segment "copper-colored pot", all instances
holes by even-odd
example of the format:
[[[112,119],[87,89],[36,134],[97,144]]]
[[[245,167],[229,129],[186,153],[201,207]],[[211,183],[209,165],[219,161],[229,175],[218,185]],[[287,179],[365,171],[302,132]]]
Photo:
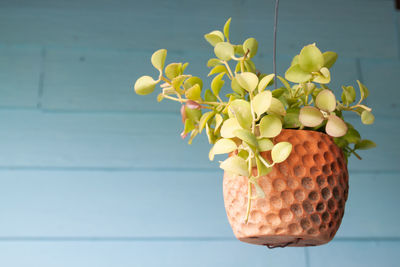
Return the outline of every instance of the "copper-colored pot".
[[[348,172],[346,162],[342,151],[334,142],[332,138],[323,133],[313,131],[284,129],[274,140],[274,142],[287,141],[293,145],[292,152],[287,160],[274,166],[272,171],[267,175],[259,178],[258,182],[266,194],[265,198],[252,200],[249,221],[244,223],[247,205],[247,177],[235,176],[225,173],[223,183],[223,192],[226,212],[235,236],[240,240],[245,242],[272,247],[283,246],[313,246],[327,243],[334,237],[341,223],[348,194]],[[270,159],[270,153],[264,153],[263,157]]]

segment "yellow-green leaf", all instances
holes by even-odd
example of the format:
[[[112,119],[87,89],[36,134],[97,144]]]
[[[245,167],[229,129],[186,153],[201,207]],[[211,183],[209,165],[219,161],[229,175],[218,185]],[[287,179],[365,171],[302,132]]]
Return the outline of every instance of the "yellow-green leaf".
[[[236,75],[236,79],[240,86],[246,90],[246,91],[251,92],[257,87],[259,81],[257,75],[251,72],[244,72]]]
[[[229,41],[229,34],[230,28],[231,18],[229,18],[226,22],[223,29],[224,34],[227,40]]]
[[[254,148],[258,148],[258,143],[256,138],[254,134],[248,130],[242,129],[238,129],[234,131],[235,136],[237,137],[248,144],[249,145],[253,146]]]
[[[201,101],[201,89],[199,84],[195,84],[190,88],[186,90],[185,95],[187,99],[193,100],[197,100]]]
[[[305,71],[310,72],[315,72],[320,70],[324,65],[324,59],[323,55],[319,49],[314,45],[316,44],[312,44],[304,47],[301,51],[299,57],[299,64],[301,68]]]
[[[292,82],[299,83],[303,83],[309,81],[312,77],[311,73],[302,69],[299,64],[294,64],[296,65],[293,65],[286,71],[285,76],[286,79]]]
[[[211,85],[211,88],[215,96],[218,96],[220,91],[223,86],[225,82],[226,81],[222,80],[223,77],[225,73],[221,73],[213,78]]]
[[[139,95],[146,95],[150,94],[154,91],[155,87],[158,82],[153,79],[152,77],[148,76],[141,76],[136,82],[134,86],[134,88],[135,92]]]
[[[215,116],[215,126],[214,133],[216,133],[219,129],[222,124],[223,120],[223,117],[219,114],[217,113]]]
[[[260,129],[260,136],[262,137],[271,138],[275,137],[280,134],[280,133],[282,129],[282,123],[280,119],[275,115],[266,115],[261,119],[259,127]]]
[[[199,123],[199,132],[201,133],[209,119],[213,118],[212,117],[215,113],[212,111],[211,111],[204,113],[201,117]]]
[[[374,115],[370,112],[366,110],[364,110],[361,115],[361,119],[362,123],[368,125],[373,124],[375,119]]]
[[[271,140],[267,138],[262,138],[258,140],[259,151],[262,152],[271,150],[273,147],[274,146]]]
[[[188,89],[192,87],[197,84],[199,85],[200,89],[202,89],[203,85],[203,83],[201,79],[201,78],[195,76],[191,76],[193,77],[190,77],[186,80],[185,81],[183,85],[185,89]]]
[[[222,137],[227,138],[231,138],[235,137],[234,131],[238,129],[241,129],[241,127],[236,118],[230,118],[226,120],[225,120],[221,127],[220,133]]]
[[[254,38],[247,38],[243,44],[243,49],[246,54],[248,50],[249,51],[250,51],[248,55],[250,59],[251,58],[255,56],[254,55],[257,53],[258,47],[258,43],[256,39]]]
[[[320,109],[327,112],[331,112],[335,110],[336,106],[336,98],[332,91],[328,89],[324,89],[318,94],[315,101],[315,105]]]
[[[213,46],[217,46],[215,45],[219,43],[224,41],[224,36],[222,32],[218,31],[213,31],[209,33],[204,35],[205,39]]]
[[[248,177],[249,175],[247,163],[245,160],[238,156],[232,156],[227,159],[220,164],[220,168],[228,172],[233,173],[237,175],[240,175]]]
[[[253,99],[251,103],[252,103],[253,109],[255,113],[256,113],[258,117],[260,116],[268,110],[271,104],[272,100],[272,95],[271,91],[267,90],[257,94]]]
[[[267,75],[261,79],[258,85],[258,92],[262,92],[269,84],[270,86],[271,81],[273,81],[274,75],[275,74],[271,74]]]
[[[172,80],[176,77],[182,74],[182,63],[171,63],[167,65],[165,69],[165,75],[166,75],[168,79]]]
[[[216,44],[214,50],[215,55],[220,59],[225,61],[229,61],[234,55],[234,50],[233,46],[229,43],[225,42],[220,42]]]
[[[167,54],[167,50],[165,49],[160,49],[153,53],[152,57],[151,58],[151,62],[154,67],[160,71],[164,68],[165,61]]]
[[[301,124],[307,127],[315,127],[319,125],[323,122],[324,118],[323,114],[320,111],[320,110],[314,107],[310,106],[305,106],[300,109],[299,118]]]
[[[274,146],[271,152],[271,156],[274,163],[280,163],[286,160],[289,156],[292,150],[292,144],[288,142],[280,142]]]
[[[286,111],[282,102],[278,99],[274,97],[273,96],[271,103],[271,104],[267,112],[273,114],[284,116],[286,115]]]
[[[250,103],[242,99],[234,99],[230,104],[228,108],[228,113],[230,118],[235,117],[243,129],[250,129],[252,124],[252,117]]]
[[[333,114],[332,114],[328,117],[328,121],[325,129],[327,134],[333,137],[340,137],[345,135],[347,131],[347,126],[343,120],[337,116]]]
[[[222,154],[229,153],[236,150],[237,148],[237,146],[235,142],[229,139],[224,138],[220,138],[222,139],[217,140],[213,147],[212,148],[209,153],[209,158],[211,161],[213,160],[215,155],[218,154]]]
[[[211,69],[207,76],[210,76],[217,73],[228,73],[228,72],[227,68],[223,65],[217,65]]]
[[[324,67],[328,68],[328,69],[332,67],[336,61],[338,56],[337,53],[330,51],[328,51],[323,53],[324,61]]]

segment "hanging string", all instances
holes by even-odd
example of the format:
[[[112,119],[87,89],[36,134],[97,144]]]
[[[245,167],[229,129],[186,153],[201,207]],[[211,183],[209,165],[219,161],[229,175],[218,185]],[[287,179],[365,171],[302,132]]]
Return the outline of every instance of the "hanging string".
[[[276,44],[277,34],[277,30],[278,14],[279,0],[276,0],[275,7],[275,11],[274,28],[274,32],[273,57],[273,62],[274,80],[274,88],[277,89],[277,79],[276,62]]]

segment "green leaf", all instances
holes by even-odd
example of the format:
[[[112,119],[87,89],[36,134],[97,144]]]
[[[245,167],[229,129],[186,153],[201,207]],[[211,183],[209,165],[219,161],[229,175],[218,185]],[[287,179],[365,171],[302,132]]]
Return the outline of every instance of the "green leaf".
[[[291,89],[290,85],[283,77],[279,76],[277,76],[277,77],[285,87],[287,89],[290,91]]]
[[[297,55],[292,59],[290,67],[291,66],[298,64],[299,64],[299,55]]]
[[[214,144],[215,142],[216,137],[215,136],[213,133],[212,128],[210,128],[208,123],[206,123],[206,132],[208,139],[208,140],[210,144]]]
[[[354,144],[358,143],[361,139],[361,137],[358,131],[353,128],[349,127],[348,128],[347,134],[342,137],[343,138],[349,143],[354,143]]]
[[[320,70],[324,65],[324,59],[323,55],[319,49],[314,45],[316,44],[312,44],[304,47],[301,51],[299,57],[299,64],[301,68],[305,71],[310,72],[315,72]]]
[[[226,81],[222,80],[223,77],[225,73],[221,73],[213,78],[211,85],[211,88],[215,96],[218,96],[220,91],[223,86],[225,82]]]
[[[188,89],[192,87],[197,84],[199,85],[200,89],[202,89],[203,85],[203,83],[201,79],[201,78],[195,76],[191,76],[193,77],[190,77],[185,81],[183,85],[185,89]]]
[[[262,138],[258,140],[258,145],[260,153],[261,152],[268,151],[272,149],[274,145],[273,144],[271,140],[267,138]]]
[[[260,136],[262,137],[271,138],[275,137],[280,134],[280,133],[282,129],[282,123],[280,119],[275,115],[265,115],[261,120],[259,125],[260,131]]]
[[[224,34],[227,40],[229,41],[229,34],[230,28],[231,18],[229,18],[226,22],[223,29]]]
[[[266,166],[264,164],[260,159],[258,155],[256,157],[256,164],[258,173],[258,177],[266,175],[271,171],[272,171],[272,168],[269,168]]]
[[[211,69],[207,76],[210,76],[214,74],[221,73],[228,73],[228,72],[227,68],[223,65],[218,65],[214,67],[212,68],[214,69]]]
[[[219,114],[217,113],[215,116],[215,126],[214,133],[215,133],[220,129],[218,128],[222,125],[223,119],[223,117]]]
[[[259,81],[257,75],[253,73],[249,72],[244,72],[242,73],[236,74],[236,77],[237,81],[241,87],[245,89],[246,91],[251,92],[257,87]]]
[[[211,111],[204,113],[201,117],[199,123],[199,132],[201,133],[209,119],[211,119],[215,113],[212,111]]]
[[[355,90],[353,86],[342,86],[342,94],[341,96],[343,104],[348,105],[354,102],[356,98],[356,94]]]
[[[315,101],[315,105],[320,109],[327,112],[331,112],[335,110],[336,106],[336,99],[334,94],[329,89],[325,89],[318,93]]]
[[[207,89],[205,92],[205,97],[204,97],[206,102],[216,102],[218,100],[216,96],[212,93],[210,89]]]
[[[310,106],[305,106],[300,109],[299,118],[301,124],[307,127],[314,127],[318,126],[324,121],[324,117],[320,110],[314,107]]]
[[[256,67],[254,63],[249,59],[248,59],[244,61],[245,70],[248,72],[250,72],[255,73],[256,71]]]
[[[253,107],[254,112],[256,113],[258,117],[260,116],[268,110],[271,104],[272,100],[272,95],[271,91],[267,90],[268,91],[264,91],[256,95],[253,99],[251,103]]]
[[[278,98],[282,96],[287,90],[285,88],[281,87],[281,88],[276,89],[272,91],[272,95],[274,98]]]
[[[329,51],[323,53],[324,63],[324,67],[328,68],[328,69],[332,67],[336,61],[338,56],[337,53]]]
[[[357,81],[360,91],[361,96],[361,100],[362,100],[366,99],[369,95],[369,91],[366,86],[362,84],[358,79]]]
[[[196,101],[197,100],[201,101],[202,100],[201,95],[201,89],[199,84],[195,84],[190,88],[186,90],[185,95],[187,99],[194,100]]]
[[[248,130],[242,129],[238,129],[233,132],[235,135],[237,137],[248,144],[249,145],[253,146],[254,148],[258,148],[258,143],[256,137],[253,133]]]
[[[240,85],[237,81],[237,80],[234,76],[233,79],[231,81],[231,86],[232,90],[240,95],[244,95],[245,93],[245,91]]]
[[[343,120],[337,116],[333,114],[332,114],[328,117],[328,121],[325,128],[327,134],[333,137],[340,137],[345,135],[347,131],[347,126]]]
[[[278,99],[274,97],[273,96],[271,103],[271,104],[267,112],[273,114],[284,116],[286,115],[286,111],[282,102]]]
[[[151,58],[151,62],[154,67],[160,71],[162,71],[164,67],[165,61],[167,54],[167,50],[165,49],[160,49],[153,53],[153,54]]]
[[[210,58],[212,59],[209,59],[207,63],[207,67],[214,67],[218,65],[222,64],[220,60],[221,59],[214,58]]]
[[[241,129],[241,127],[236,118],[230,118],[226,120],[225,120],[221,127],[220,133],[222,137],[227,138],[231,138],[235,137],[234,131],[238,129]]]
[[[365,139],[366,140],[362,140],[355,145],[355,149],[363,150],[372,149],[370,148],[375,148],[376,146],[376,145],[373,141]]]
[[[272,161],[275,163],[280,163],[286,160],[289,156],[292,150],[292,144],[288,142],[278,142],[273,148],[271,152]]]
[[[244,54],[243,46],[241,45],[234,45],[234,50],[235,54],[237,54],[241,56],[245,55]]]
[[[194,122],[199,122],[200,119],[202,115],[202,113],[200,109],[192,109],[186,106],[185,109],[185,113],[186,117],[190,119]]]
[[[165,75],[166,75],[168,79],[172,80],[176,77],[182,74],[182,63],[170,63],[170,64],[166,66],[165,71]]]
[[[233,140],[223,138],[218,140],[217,140],[213,147],[212,148],[209,153],[209,158],[211,162],[213,160],[215,155],[218,154],[223,154],[232,152],[236,150],[237,148],[237,146]]]
[[[265,194],[263,190],[260,186],[255,179],[250,179],[251,184],[253,184],[256,190],[256,198],[261,198],[259,199],[265,198]],[[263,175],[265,175],[264,173]]]
[[[303,83],[308,81],[311,80],[312,76],[310,72],[305,71],[301,68],[299,64],[295,64],[297,65],[293,65],[286,71],[285,76],[286,79],[292,82],[299,83]]]
[[[274,75],[275,74],[271,74],[267,75],[261,79],[258,85],[258,92],[262,92],[269,84],[270,86],[271,81],[273,81]]]
[[[191,119],[187,118],[185,121],[184,128],[184,133],[186,134],[195,129],[195,127],[193,121]]]
[[[252,124],[252,117],[250,103],[242,99],[234,99],[230,104],[228,108],[229,117],[235,117],[243,129],[250,129]]]
[[[213,31],[209,33],[204,35],[205,39],[213,46],[217,46],[215,45],[217,44],[224,41],[224,36],[222,32],[220,31]]]
[[[370,112],[366,110],[364,110],[361,115],[361,119],[362,123],[368,125],[373,124],[375,119],[374,115]]]
[[[226,171],[229,172],[233,173],[237,175],[240,175],[248,177],[249,175],[247,164],[247,163],[245,160],[238,156],[232,156],[227,159],[220,164],[220,168],[221,168]]]
[[[320,72],[315,73],[315,75],[313,77],[313,81],[322,84],[327,84],[329,83],[331,79],[329,69],[325,67],[324,67],[322,68],[321,68]]]
[[[134,86],[134,88],[135,92],[139,95],[146,95],[150,94],[154,91],[155,87],[158,82],[159,81],[155,81],[152,77],[148,76],[141,76],[136,82]]]
[[[284,117],[284,121],[283,128],[299,128],[301,125],[299,118],[299,111],[301,111],[297,108],[291,108],[286,111],[286,115]]]
[[[225,42],[220,42],[216,44],[214,50],[215,55],[220,59],[225,61],[229,61],[234,55],[234,50],[233,46],[229,43]]]
[[[182,86],[184,82],[189,76],[187,75],[182,75],[175,77],[171,82],[172,87],[180,94],[184,93],[183,92],[180,87]]]
[[[253,55],[256,55],[258,48],[258,43],[256,39],[254,38],[247,38],[243,44],[243,49],[245,53],[248,51],[250,51],[248,55],[251,58],[255,56]]]

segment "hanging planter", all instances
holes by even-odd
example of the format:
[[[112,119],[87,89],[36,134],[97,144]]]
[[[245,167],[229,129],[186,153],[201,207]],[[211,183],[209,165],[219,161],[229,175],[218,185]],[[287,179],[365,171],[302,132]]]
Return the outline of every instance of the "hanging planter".
[[[343,112],[350,111],[358,114],[364,124],[372,124],[374,120],[371,109],[362,103],[368,96],[368,90],[361,82],[357,81],[360,93],[356,103],[356,89],[352,86],[343,86],[339,101],[328,86],[331,80],[330,69],[337,59],[337,54],[329,51],[322,53],[315,44],[306,45],[293,59],[283,78],[274,74],[264,74],[257,70],[252,60],[259,48],[255,38],[249,38],[241,44],[232,44],[229,38],[230,18],[225,24],[223,31],[213,31],[205,35],[205,39],[214,47],[215,58],[209,59],[207,66],[211,69],[208,76],[214,76],[209,89],[203,90],[204,83],[201,78],[184,73],[188,63],[171,63],[165,66],[167,51],[161,48],[152,55],[151,62],[160,74],[157,79],[147,76],[139,77],[134,86],[137,94],[144,95],[152,93],[159,82],[161,87],[157,100],[167,99],[179,102],[183,125],[182,138],[189,138],[189,145],[200,132],[205,131],[212,147],[209,153],[209,160],[220,154],[230,154],[220,165],[224,172],[223,189],[226,212],[234,233],[238,239],[245,242],[273,247],[321,245],[330,241],[338,230],[343,216],[348,193],[348,182],[347,159],[352,154],[359,158],[356,150],[376,147],[374,142],[362,139],[358,131],[349,123],[344,121]],[[231,92],[221,97],[221,89],[225,86],[225,81],[230,81]],[[278,79],[283,86],[278,87]]]

